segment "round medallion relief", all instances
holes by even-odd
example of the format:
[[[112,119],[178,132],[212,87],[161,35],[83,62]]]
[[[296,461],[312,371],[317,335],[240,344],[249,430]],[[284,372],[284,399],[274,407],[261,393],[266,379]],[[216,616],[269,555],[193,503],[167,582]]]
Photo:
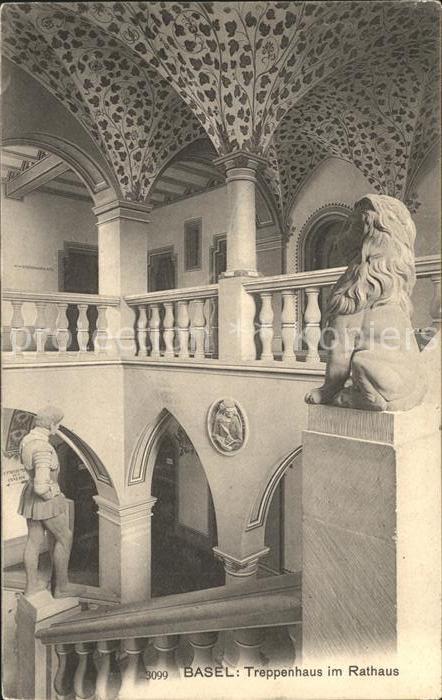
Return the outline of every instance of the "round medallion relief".
[[[238,403],[231,398],[223,398],[214,402],[209,410],[207,420],[208,433],[213,446],[218,452],[228,456],[232,456],[242,449],[246,443],[248,436],[248,428],[246,416]]]

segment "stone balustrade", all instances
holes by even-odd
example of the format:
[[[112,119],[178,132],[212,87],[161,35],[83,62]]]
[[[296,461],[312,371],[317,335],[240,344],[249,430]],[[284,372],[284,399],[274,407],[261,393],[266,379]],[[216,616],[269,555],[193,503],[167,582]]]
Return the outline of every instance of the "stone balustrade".
[[[45,358],[53,357],[90,357],[91,352],[100,355],[110,355],[110,347],[108,340],[108,322],[107,313],[109,309],[118,307],[121,301],[117,298],[98,295],[62,293],[42,293],[5,289],[3,293],[3,314],[2,341],[3,349],[7,354],[12,353],[15,359]],[[8,315],[8,305],[11,311]]]
[[[234,669],[249,665],[256,667],[294,666],[301,664],[301,596],[298,577],[291,574],[243,583],[233,587],[228,586],[165,597],[93,612],[84,612],[69,620],[53,624],[35,634],[46,645],[53,645],[59,663],[52,682],[58,697],[93,698],[99,700],[133,700],[137,697],[148,697],[151,681],[179,677],[190,673],[189,669],[216,669],[220,675],[234,675]]]
[[[217,357],[218,339],[217,335],[218,287],[216,284],[200,287],[167,290],[140,295],[125,296],[125,302],[134,309],[137,334],[136,341],[138,357],[143,358],[171,360],[177,358],[184,360],[201,360]]]
[[[259,278],[244,282],[243,287],[253,297],[256,309],[254,326],[256,353],[256,359],[262,362],[277,361],[289,366],[301,361],[309,364],[316,364],[326,359],[326,355],[321,349],[322,312],[320,302],[321,290],[333,285],[345,271],[345,267],[340,267],[285,275]],[[416,259],[416,274],[418,279],[429,278],[433,285],[433,296],[428,306],[433,328],[436,332],[440,327],[441,320],[440,259],[436,256],[426,256]]]
[[[335,268],[267,277],[234,278],[207,286],[168,290],[119,298],[84,294],[46,294],[6,289],[3,294],[4,303],[10,307],[3,312],[3,349],[12,352],[14,359],[20,361],[30,357],[59,359],[77,357],[86,358],[93,352],[99,356],[131,359],[136,355],[139,360],[195,362],[223,362],[229,364],[252,364],[284,367],[317,366],[327,358],[322,342],[324,292],[336,282],[346,268]],[[427,287],[418,291],[421,306],[427,304],[429,325],[433,334],[441,328],[441,266],[438,256],[427,256],[416,259],[417,280],[427,280]],[[134,311],[128,328],[122,328],[121,307]],[[429,340],[429,328],[415,330],[421,347]],[[236,343],[239,349],[236,355],[232,350]]]

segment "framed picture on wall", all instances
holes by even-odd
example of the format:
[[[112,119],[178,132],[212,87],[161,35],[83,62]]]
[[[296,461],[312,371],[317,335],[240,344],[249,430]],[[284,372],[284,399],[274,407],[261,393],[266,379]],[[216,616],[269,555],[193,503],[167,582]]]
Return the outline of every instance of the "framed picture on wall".
[[[185,253],[184,257],[185,271],[201,270],[201,258],[202,236],[202,218],[189,220],[184,223],[184,243]]]

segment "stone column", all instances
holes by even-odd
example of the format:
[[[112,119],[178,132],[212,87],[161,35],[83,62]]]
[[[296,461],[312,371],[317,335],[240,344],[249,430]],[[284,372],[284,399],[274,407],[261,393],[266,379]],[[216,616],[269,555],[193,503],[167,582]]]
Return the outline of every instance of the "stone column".
[[[243,558],[239,558],[227,553],[221,551],[218,547],[214,547],[213,550],[216,557],[222,561],[225,569],[226,577],[226,585],[237,584],[247,580],[248,581],[257,577],[258,566],[260,558],[266,556],[269,551],[268,547],[247,556]]]
[[[147,226],[149,222],[150,207],[140,203],[116,200],[92,209],[97,217],[99,258],[99,294],[123,297],[127,295],[146,292],[147,288]],[[116,351],[133,357],[135,350],[134,313],[122,299],[120,306],[117,310],[108,309],[108,328],[110,339]],[[117,345],[116,338],[120,339]]]
[[[303,434],[303,565],[302,578],[304,659],[308,662],[315,658],[330,659],[331,654],[359,659],[365,666],[373,659],[397,650],[413,662],[418,658],[427,658],[438,646],[434,613],[438,606],[435,561],[440,561],[440,499],[438,415],[434,407],[424,405],[406,412],[374,412],[325,406],[309,406],[308,428]]]
[[[251,277],[257,277],[256,234],[256,213],[255,200],[256,172],[259,167],[267,163],[264,159],[246,152],[239,151],[217,159],[216,164],[225,168],[230,215],[227,236],[227,270],[219,281],[219,358],[227,362],[237,362],[254,360],[256,355],[254,340],[254,325],[255,305],[253,297],[244,290],[242,282]]]
[[[98,505],[99,525],[99,574],[100,586],[113,592],[120,596],[122,602],[133,602],[149,599],[151,587],[151,523],[152,509],[157,499],[153,497],[145,501],[132,504],[117,505],[100,496],[94,496],[95,500]]]
[[[224,277],[242,276],[257,277],[256,252],[256,217],[255,198],[256,172],[259,166],[267,164],[264,159],[246,152],[238,151],[222,157],[215,161],[216,165],[223,166],[226,171],[226,179],[230,214],[227,238],[227,268]]]

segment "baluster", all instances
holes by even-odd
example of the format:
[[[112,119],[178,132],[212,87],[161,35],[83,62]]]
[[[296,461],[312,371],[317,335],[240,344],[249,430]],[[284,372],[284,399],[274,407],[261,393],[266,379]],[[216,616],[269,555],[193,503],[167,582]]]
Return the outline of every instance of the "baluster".
[[[96,689],[96,700],[113,700],[117,697],[121,683],[120,673],[116,658],[116,653],[119,648],[119,641],[101,641],[97,643],[97,649],[100,658],[100,662],[97,676]]]
[[[139,306],[139,307],[139,317],[137,323],[138,340],[139,348],[139,356],[147,356],[147,346],[148,324],[148,308],[144,305]]]
[[[204,305],[205,329],[205,342],[204,349],[206,358],[209,356],[214,357],[216,350],[215,328],[216,324],[216,299],[209,297],[206,301]]]
[[[75,648],[78,658],[78,665],[74,677],[73,685],[75,693],[76,700],[92,700],[95,694],[97,671],[93,659],[94,645],[90,643],[76,643]]]
[[[273,317],[274,317],[272,305],[272,292],[264,292],[260,294],[262,304],[259,316],[260,325],[259,334],[262,345],[261,360],[273,360],[272,344],[273,338]]]
[[[74,674],[77,664],[77,658],[75,655],[73,645],[67,644],[55,644],[55,652],[58,658],[58,667],[54,679],[54,688],[56,693],[57,699],[61,700],[62,699],[72,695]]]
[[[186,299],[178,302],[178,308],[177,312],[178,322],[179,354],[179,358],[189,358],[189,325],[190,321],[189,312],[189,303]]]
[[[136,696],[135,689],[141,685],[147,683],[145,675],[145,670],[143,660],[143,653],[146,642],[144,639],[129,638],[124,640],[123,647],[127,657],[126,663],[121,675],[122,675],[121,687],[118,696],[118,700],[132,700]]]
[[[296,296],[293,290],[282,290],[282,297],[283,305],[281,319],[282,327],[281,332],[283,347],[283,362],[290,362],[296,360],[296,355],[294,349],[297,332],[297,319],[296,321],[297,301]]]
[[[301,624],[294,624],[287,627],[288,634],[293,646],[294,656],[294,661],[298,666],[302,661],[302,629]]]
[[[441,278],[440,274],[436,274],[431,276],[431,280],[433,284],[433,296],[430,307],[430,313],[432,320],[432,324],[437,333],[440,329],[441,325],[442,312],[441,303]]]
[[[160,319],[159,308],[158,304],[152,304],[151,309],[151,316],[149,326],[149,330],[151,342],[151,358],[160,358]]]
[[[194,359],[202,359],[205,357],[204,352],[205,321],[204,312],[204,299],[196,299],[193,303],[192,317],[190,330],[194,344]]]
[[[165,346],[164,358],[174,358],[174,313],[173,302],[164,302],[165,313],[163,323],[164,332],[163,333],[163,337]]]
[[[82,353],[86,353],[89,340],[89,320],[87,316],[88,304],[78,304],[79,315],[77,322],[77,340],[79,347],[79,351]]]
[[[171,635],[169,636],[158,636],[153,639],[153,645],[158,654],[158,658],[156,666],[159,670],[167,670],[170,675],[178,675],[178,668],[175,657],[175,653],[178,647],[179,639],[178,635]]]
[[[235,630],[233,633],[233,641],[239,653],[237,664],[238,667],[249,665],[254,665],[258,666],[262,664],[262,658],[261,649],[264,638],[264,631],[260,628],[255,628],[253,629],[245,629]]]
[[[46,302],[36,302],[35,336],[36,349],[37,353],[44,353],[45,347],[48,331],[46,320]]]
[[[11,301],[13,312],[11,322],[11,327],[10,336],[12,352],[16,354],[22,354],[24,347],[24,337],[25,335],[24,320],[22,312],[22,308],[23,302],[19,301]]]
[[[191,664],[192,667],[204,667],[216,664],[213,659],[213,650],[218,637],[218,632],[203,632],[189,635],[188,639],[192,648],[193,648],[194,654]]]
[[[59,303],[55,306],[57,306],[58,313],[56,321],[56,329],[55,336],[58,349],[59,353],[66,353],[69,341],[69,336],[67,312],[68,304],[66,303]]]
[[[95,331],[94,348],[95,352],[99,354],[106,353],[107,349],[108,334],[107,331],[108,325],[106,313],[107,309],[104,305],[98,305],[97,308],[98,312],[96,332]]]
[[[305,337],[308,349],[306,358],[306,362],[311,363],[315,363],[320,362],[318,347],[321,336],[320,322],[321,320],[321,313],[318,300],[320,289],[315,287],[306,288],[307,302],[304,318],[305,324]]]

